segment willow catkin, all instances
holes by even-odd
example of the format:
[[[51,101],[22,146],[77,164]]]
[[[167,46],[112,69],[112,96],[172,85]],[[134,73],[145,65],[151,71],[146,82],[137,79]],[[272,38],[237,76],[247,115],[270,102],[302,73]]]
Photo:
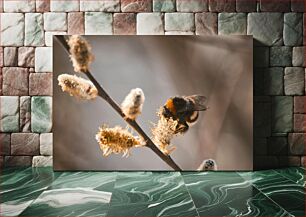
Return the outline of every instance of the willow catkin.
[[[139,88],[134,88],[136,89],[132,89],[128,95],[125,98],[121,105],[121,108],[126,117],[132,120],[134,120],[138,117],[137,116],[141,114],[143,105],[145,98],[143,91]]]
[[[129,156],[129,152],[131,148],[136,147],[142,146],[144,145],[139,138],[134,136],[130,131],[129,133],[128,128],[124,129],[119,126],[117,126],[113,128],[105,127],[107,126],[102,126],[96,135],[96,139],[99,144],[104,156],[107,156],[113,153],[117,154],[122,153],[124,157],[125,156]]]
[[[174,136],[176,136],[176,128],[178,124],[178,121],[171,118],[166,118],[162,115],[161,114],[161,108],[158,113],[159,117],[158,123],[154,125],[154,126],[151,131],[152,131],[153,137],[153,141],[157,144],[159,148],[164,154],[169,155],[172,151],[176,150],[174,146],[170,144]]]
[[[96,98],[98,94],[98,91],[94,85],[90,81],[80,77],[74,75],[64,74],[63,74],[58,76],[58,81],[63,91],[69,93],[70,95],[80,99],[88,100]]]
[[[217,165],[215,161],[216,160],[210,159],[205,159],[207,160],[203,160],[203,161],[199,167],[196,169],[199,171],[212,171],[217,170]]]
[[[89,66],[92,61],[93,61],[94,57],[91,51],[91,47],[87,41],[82,37],[78,35],[71,35],[68,40],[68,44],[70,48],[70,57],[73,64],[74,70],[76,72],[85,72],[89,71]]]

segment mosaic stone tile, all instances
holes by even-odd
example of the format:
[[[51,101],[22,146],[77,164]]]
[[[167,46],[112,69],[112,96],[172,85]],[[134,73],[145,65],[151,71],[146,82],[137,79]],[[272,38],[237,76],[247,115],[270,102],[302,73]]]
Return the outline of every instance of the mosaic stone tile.
[[[208,10],[208,5],[207,0],[177,0],[176,3],[176,7],[178,12],[203,12]]]
[[[72,0],[68,1],[52,0],[50,0],[50,7],[51,11],[60,12],[64,12],[79,11],[80,4],[79,1]]]
[[[18,132],[19,130],[19,98],[15,96],[1,96],[0,99],[0,131],[3,132]]]
[[[218,31],[220,35],[245,35],[247,30],[247,17],[245,13],[219,13],[218,16]]]
[[[52,98],[50,97],[38,97],[36,96],[31,98],[31,109],[32,107],[31,114],[31,131],[33,132],[46,133],[51,131],[52,125]]]
[[[35,53],[35,48],[31,47],[19,47],[18,50],[18,66],[23,67],[34,67]]]
[[[34,156],[32,160],[32,167],[52,167],[53,165],[53,156]]]
[[[294,96],[294,113],[306,113],[305,107],[306,97],[304,96]]]
[[[246,173],[239,173],[243,178],[251,183],[262,192],[271,199],[278,204],[284,209],[291,214],[297,216],[305,216],[305,189],[304,187],[285,177],[279,173],[273,170],[268,170],[264,171],[260,171],[251,173],[252,172]]]
[[[20,97],[20,103],[19,101],[20,107],[20,131],[25,132],[30,132],[30,128],[31,122],[30,124],[31,118],[31,97],[29,96],[24,96]]]
[[[1,33],[1,39],[0,44],[3,46],[23,46],[24,44],[24,25],[25,27],[24,19],[24,15],[21,13],[2,13],[0,14],[1,18],[1,27],[0,25]]]
[[[102,191],[110,191],[114,186],[117,175],[117,172],[60,172],[61,174],[60,178],[53,182],[51,187],[50,185],[50,190],[54,189],[76,187],[87,188],[96,189]]]
[[[29,80],[29,95],[41,96],[45,95],[50,96],[52,95],[52,73],[30,73]]]
[[[306,115],[304,114],[294,114],[294,122],[293,129],[294,127],[294,132],[306,132],[306,127],[305,123]]]
[[[305,155],[305,138],[306,134],[302,133],[289,133],[288,137],[289,149],[289,154],[294,155]]]
[[[136,14],[132,13],[115,13],[113,17],[114,21],[113,22],[114,34],[119,35],[123,34],[124,35],[132,35],[136,34]]]
[[[79,188],[68,188],[64,189],[61,189],[49,191],[50,190],[45,191],[30,206],[21,213],[22,216],[32,216],[38,213],[45,216],[105,216],[107,212],[108,208],[108,204],[111,196],[110,193]]]
[[[152,0],[121,0],[121,11],[124,12],[148,12],[152,11]]]
[[[209,4],[209,11],[214,12],[235,12],[235,1],[229,0],[208,0]]]
[[[267,0],[260,0],[260,10],[264,12],[286,12],[290,11],[290,0],[285,0],[279,1],[276,5],[275,2]]]
[[[19,169],[13,168],[15,169],[4,169],[1,173],[1,186],[0,190],[1,202],[1,215],[6,216],[14,216],[18,215],[29,205],[51,184],[53,180],[57,178],[57,174],[52,173],[52,168],[33,168]]]
[[[3,67],[4,61],[3,57],[4,53],[3,54],[4,50],[2,46],[0,48],[0,67]]]
[[[200,216],[286,216],[288,213],[260,192],[249,183],[243,179],[237,174],[233,172],[203,172],[199,173],[195,172],[181,172],[188,190],[196,206]]]
[[[256,0],[236,0],[236,11],[239,12],[256,12]]]
[[[291,66],[292,58],[292,48],[287,46],[276,46],[270,48],[270,66]]]
[[[302,12],[306,11],[304,9],[304,0],[291,0],[291,11],[294,12]]]
[[[156,12],[171,12],[175,11],[175,0],[153,0],[153,11]]]
[[[301,159],[301,165],[303,168],[304,170],[306,167],[306,157],[304,156],[302,156]]]
[[[284,44],[287,46],[295,46],[302,45],[303,41],[303,14],[301,13],[285,13],[284,18]]]
[[[284,93],[284,84],[283,86],[284,78],[284,69],[281,67],[270,67],[272,68],[267,68],[264,72],[264,93],[268,95],[283,95]]]
[[[11,154],[14,155],[35,155],[39,154],[39,135],[34,133],[12,133],[11,136]]]
[[[51,133],[44,133],[40,134],[40,154],[43,155],[48,155],[46,156],[52,155],[53,149],[53,134]]]
[[[247,33],[249,35],[253,35],[254,39],[256,39],[255,44],[255,45],[263,46],[261,45],[270,46],[279,46],[283,44],[283,14],[281,13],[250,13],[248,14]]]
[[[4,161],[5,168],[6,167],[15,167],[13,168],[20,167],[26,167],[31,166],[32,160],[32,156],[24,156],[16,155],[14,156],[5,156]]]
[[[67,29],[67,14],[65,13],[60,13],[46,12],[48,13],[44,13],[44,27],[45,31],[66,31]]]
[[[35,10],[35,0],[28,0],[24,1],[16,0],[4,0],[3,2],[4,12],[34,12]]]
[[[15,47],[4,47],[3,52],[4,50],[3,54],[4,62],[4,66],[17,66],[18,59],[18,55],[17,48]]]
[[[112,34],[113,29],[112,26],[113,19],[112,18],[112,14],[107,13],[103,12],[85,12],[85,34],[97,35],[102,34]]]
[[[71,12],[73,13],[68,13],[68,34],[70,35],[77,34],[81,35],[84,34],[84,15],[82,12]]]
[[[40,215],[63,216],[105,216],[107,212],[112,193],[111,192],[115,182],[116,177],[116,173],[98,172],[63,172],[52,184],[52,185],[37,198],[21,215],[32,216],[40,212]]]
[[[182,178],[178,172],[161,173],[155,172],[141,172],[125,173],[118,173],[118,177],[117,177],[108,215],[113,216],[127,215],[138,216],[196,216],[198,215],[192,200],[185,186]]]
[[[272,132],[279,133],[289,132],[292,131],[293,125],[293,98],[289,96],[277,96],[273,98],[272,105]]]
[[[209,13],[205,12],[203,13],[196,13],[195,16],[195,22],[196,34],[199,35],[216,35],[218,32],[218,25],[217,23],[218,17],[217,13]]]
[[[305,83],[304,79],[305,75],[305,69],[301,67],[286,67],[285,69],[284,82],[285,94],[288,95],[304,95],[305,93]]]
[[[49,12],[50,10],[50,0],[36,0],[36,11],[39,12]]]
[[[53,71],[52,64],[52,48],[46,47],[39,47],[35,49],[35,72],[51,72]]]
[[[28,90],[29,84],[28,79],[29,75],[28,70],[27,68],[15,67],[4,67],[2,72],[3,74],[3,93],[4,95],[13,96],[19,96],[28,95]]]
[[[110,205],[109,211],[107,212],[107,216],[199,216],[193,204],[191,199],[187,197],[182,197],[178,194],[172,198],[172,201],[168,200],[168,201],[152,203],[148,202],[139,202],[131,204],[122,204]]]
[[[165,16],[165,30],[168,31],[193,31],[195,27],[194,19],[194,15],[191,13],[166,13]]]
[[[44,46],[44,36],[43,19],[43,15],[40,13],[26,13],[25,16],[25,40],[24,45],[27,46]]]
[[[93,11],[108,12],[120,12],[120,0],[94,0],[96,1],[81,0],[80,3],[80,11],[88,11],[95,12]]]
[[[305,62],[306,64],[306,58],[305,47],[293,47],[292,58],[292,65],[295,66],[301,66],[305,67],[306,66]]]
[[[0,133],[0,155],[9,155],[10,153],[10,141],[11,137],[10,135],[12,134],[6,133]]]
[[[163,35],[164,33],[163,19],[163,15],[160,13],[138,13],[137,16],[137,34],[140,35]]]

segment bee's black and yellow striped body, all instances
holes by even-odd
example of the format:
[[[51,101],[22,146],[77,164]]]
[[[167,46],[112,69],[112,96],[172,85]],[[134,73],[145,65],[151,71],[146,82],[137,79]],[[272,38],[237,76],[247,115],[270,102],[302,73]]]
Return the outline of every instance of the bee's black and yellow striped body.
[[[168,99],[164,106],[163,105],[163,110],[162,115],[166,118],[173,118],[173,119],[178,121],[177,130],[176,128],[177,133],[182,133],[186,132],[189,128],[189,126],[195,123],[198,119],[199,115],[199,111],[202,111],[207,109],[206,105],[206,97],[198,95],[193,95],[191,96],[175,97]]]

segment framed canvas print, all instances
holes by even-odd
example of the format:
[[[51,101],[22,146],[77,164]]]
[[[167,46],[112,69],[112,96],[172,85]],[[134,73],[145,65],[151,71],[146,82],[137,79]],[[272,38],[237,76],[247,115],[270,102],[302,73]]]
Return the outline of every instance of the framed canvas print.
[[[190,171],[201,170],[253,170],[253,38],[249,36],[100,36],[55,36],[53,46],[53,114],[54,170],[134,170],[186,170]]]

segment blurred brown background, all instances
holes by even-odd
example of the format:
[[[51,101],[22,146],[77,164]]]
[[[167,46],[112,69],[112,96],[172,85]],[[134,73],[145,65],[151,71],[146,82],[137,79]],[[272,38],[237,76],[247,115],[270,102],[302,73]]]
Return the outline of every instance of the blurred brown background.
[[[253,56],[253,40],[251,36],[211,37],[189,36],[85,36],[92,46],[95,60],[91,67],[92,73],[100,83],[119,104],[130,90],[137,87],[143,88],[146,98],[142,115],[138,118],[138,122],[146,132],[150,135],[151,122],[157,122],[156,110],[171,96],[182,95],[202,94],[208,97],[209,110],[201,113],[198,123],[192,127],[185,135],[176,137],[172,142],[178,147],[171,155],[178,165],[185,170],[195,170],[204,159],[211,158],[216,160],[219,170],[253,170]],[[53,118],[54,152],[54,170],[172,170],[148,148],[138,148],[132,149],[132,155],[128,158],[123,158],[119,155],[111,155],[107,157],[103,157],[98,144],[95,139],[95,135],[102,124],[127,126],[124,122],[107,103],[99,98],[93,101],[80,101],[62,92],[57,83],[57,76],[62,73],[73,73],[73,68],[68,56],[55,40],[53,50],[54,87]]]

